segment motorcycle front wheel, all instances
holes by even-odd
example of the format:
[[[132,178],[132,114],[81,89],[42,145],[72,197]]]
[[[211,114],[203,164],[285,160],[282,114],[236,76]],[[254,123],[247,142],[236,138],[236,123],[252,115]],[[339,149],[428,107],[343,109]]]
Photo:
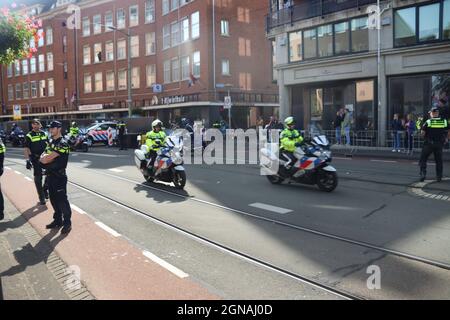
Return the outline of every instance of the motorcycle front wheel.
[[[187,180],[185,171],[179,171],[175,170],[173,181],[176,188],[179,189],[183,189],[186,183],[186,179]]]
[[[328,192],[332,192],[337,186],[338,184],[338,179],[337,174],[336,172],[332,172],[321,170],[318,173],[317,180],[317,184],[318,188],[322,191]]]

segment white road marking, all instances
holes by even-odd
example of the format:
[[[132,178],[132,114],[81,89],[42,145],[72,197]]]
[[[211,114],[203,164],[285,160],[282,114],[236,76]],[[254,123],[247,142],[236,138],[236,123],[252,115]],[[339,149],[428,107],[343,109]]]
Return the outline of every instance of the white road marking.
[[[369,161],[376,162],[391,163],[396,163],[399,161],[384,160],[380,160],[372,159]]]
[[[25,177],[25,179],[29,181],[33,181],[34,180],[28,177]]]
[[[125,172],[123,170],[115,168],[112,168],[107,170],[118,173]]]
[[[93,162],[89,160],[83,160],[80,162],[90,164]]]
[[[106,154],[90,153],[72,153],[72,155],[78,155],[91,156],[104,157],[113,158],[122,157],[122,158],[127,156],[121,155],[110,155]]]
[[[22,173],[18,171],[15,170],[14,172],[17,174],[22,175]]]
[[[249,206],[265,210],[275,212],[281,214],[285,214],[291,212],[292,212],[292,210],[274,206],[262,203],[252,203],[254,204],[249,204]]]
[[[143,255],[167,270],[171,272],[180,278],[187,278],[189,275],[172,265],[148,251],[143,250]]]
[[[73,204],[70,204],[71,208],[81,214],[86,215],[87,213],[83,210],[77,206]]]
[[[121,236],[120,234],[111,228],[101,222],[97,221],[99,222],[95,222],[95,224],[101,228],[115,237],[117,237]]]
[[[342,157],[333,157],[333,159],[344,160],[353,160],[353,158],[345,157],[346,158]]]

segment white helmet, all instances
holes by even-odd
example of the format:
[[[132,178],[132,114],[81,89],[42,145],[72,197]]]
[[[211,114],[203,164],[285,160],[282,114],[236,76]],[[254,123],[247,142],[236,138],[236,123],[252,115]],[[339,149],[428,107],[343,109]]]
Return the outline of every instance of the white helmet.
[[[152,129],[153,129],[157,126],[159,126],[161,129],[163,125],[162,121],[161,121],[158,119],[157,119],[153,121],[152,124]]]

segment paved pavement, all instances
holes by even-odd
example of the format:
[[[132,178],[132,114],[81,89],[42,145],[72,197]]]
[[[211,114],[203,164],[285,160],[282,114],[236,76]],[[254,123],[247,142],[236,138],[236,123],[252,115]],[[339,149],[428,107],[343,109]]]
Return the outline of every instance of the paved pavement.
[[[438,184],[432,181],[417,189],[417,160],[347,157],[335,157],[334,164],[338,169],[340,183],[336,191],[330,194],[323,193],[312,187],[293,185],[274,186],[261,176],[256,166],[244,165],[187,166],[188,183],[184,192],[162,184],[145,184],[133,163],[132,150],[120,152],[98,148],[87,154],[72,153],[68,172],[71,183],[69,190],[71,203],[85,211],[88,215],[74,215],[81,225],[76,226],[68,238],[56,245],[56,250],[66,262],[81,264],[84,255],[64,254],[75,250],[69,242],[86,239],[104,244],[111,243],[107,233],[93,238],[86,232],[77,231],[88,219],[94,233],[102,231],[95,222],[100,222],[112,229],[118,236],[111,239],[126,241],[142,255],[142,251],[147,251],[188,275],[190,280],[213,297],[241,299],[335,299],[339,297],[288,275],[300,275],[325,285],[369,299],[412,298],[450,298],[450,274],[446,267],[450,262],[448,247],[450,223],[448,213],[449,203],[418,195],[413,190],[443,189],[448,192],[448,181]],[[97,278],[97,265],[110,265],[118,250],[109,251],[94,245],[93,250],[108,251],[110,260],[90,253],[82,269],[87,287],[96,297],[107,287],[112,293],[118,286]],[[19,150],[9,149],[5,165],[11,168],[5,188],[23,188],[24,178],[18,179],[16,171],[27,174]],[[373,290],[367,287],[368,267],[374,265],[381,268],[381,289]],[[109,281],[119,281],[123,273],[137,274],[126,267],[130,262],[125,260],[123,269],[118,268],[115,275],[108,274]],[[126,292],[133,297],[143,298],[129,285]],[[39,215],[40,220],[35,220],[37,230],[47,221]],[[280,273],[266,265],[285,271]]]

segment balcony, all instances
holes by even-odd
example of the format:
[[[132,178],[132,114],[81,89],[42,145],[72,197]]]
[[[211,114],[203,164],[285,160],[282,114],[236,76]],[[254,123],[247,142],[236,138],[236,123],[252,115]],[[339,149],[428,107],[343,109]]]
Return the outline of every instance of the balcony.
[[[266,25],[267,27],[267,33],[269,33],[273,28],[288,24],[292,24],[295,22],[321,16],[324,16],[332,13],[354,8],[359,8],[362,6],[372,4],[377,2],[377,0],[305,0],[295,0],[290,7],[271,12],[267,17]]]

